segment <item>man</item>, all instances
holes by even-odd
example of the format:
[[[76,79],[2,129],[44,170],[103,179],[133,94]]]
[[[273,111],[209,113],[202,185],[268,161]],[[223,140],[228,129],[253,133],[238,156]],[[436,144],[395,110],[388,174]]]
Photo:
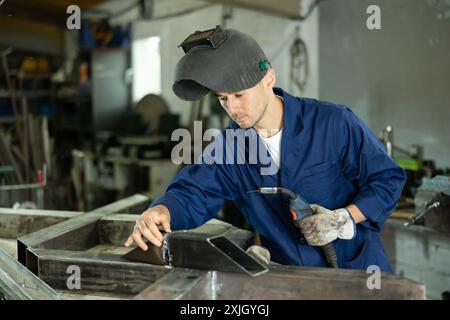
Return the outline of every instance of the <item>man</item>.
[[[387,155],[382,145],[366,125],[347,107],[310,99],[294,97],[275,86],[275,73],[263,51],[253,38],[236,30],[217,28],[189,36],[182,44],[185,54],[177,64],[173,91],[182,100],[196,101],[210,91],[214,92],[233,121],[231,128],[236,130],[243,129],[250,135],[255,134],[265,147],[278,170],[270,174],[261,174],[262,162],[238,164],[196,164],[187,166],[173,179],[164,195],[152,203],[151,207],[142,214],[125,245],[129,246],[134,242],[146,251],[145,239],[160,247],[163,239],[159,226],[166,232],[197,227],[215,216],[222,206],[225,199],[234,201],[254,229],[259,233],[262,243],[270,252],[272,260],[282,264],[327,267],[327,262],[319,246],[333,242],[337,255],[339,268],[364,269],[371,265],[378,265],[382,271],[391,271],[379,235],[384,223],[399,199],[405,180],[405,173]],[[280,195],[267,196],[247,192],[260,187],[282,187],[290,189],[311,203],[316,214],[302,220],[298,227],[293,224],[286,198]],[[298,234],[303,234],[306,241],[302,241]]]

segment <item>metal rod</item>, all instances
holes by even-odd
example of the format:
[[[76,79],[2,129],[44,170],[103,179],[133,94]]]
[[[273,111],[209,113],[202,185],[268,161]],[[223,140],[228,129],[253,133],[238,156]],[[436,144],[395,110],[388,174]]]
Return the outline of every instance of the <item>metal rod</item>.
[[[270,194],[285,194],[289,196],[291,198],[289,199],[294,199],[297,197],[295,193],[290,190],[285,188],[275,187],[263,187],[255,190],[247,191],[247,193],[251,193]]]
[[[0,191],[17,190],[33,189],[37,189],[42,188],[42,187],[43,186],[38,183],[35,183],[31,184],[24,184],[12,185],[0,186]]]
[[[430,205],[420,214],[419,215],[412,218],[406,222],[405,221],[404,226],[408,227],[409,226],[416,223],[416,222],[422,218],[432,209],[440,206],[440,202],[439,201],[435,201],[437,202],[434,202]]]

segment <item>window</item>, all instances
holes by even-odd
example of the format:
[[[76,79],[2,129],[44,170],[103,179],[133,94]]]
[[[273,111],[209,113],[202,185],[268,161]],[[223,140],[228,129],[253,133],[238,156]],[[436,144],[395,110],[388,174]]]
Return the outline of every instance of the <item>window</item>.
[[[133,102],[137,102],[148,93],[161,94],[161,64],[160,41],[160,36],[153,36],[145,39],[140,39],[133,41],[132,49],[133,71]]]

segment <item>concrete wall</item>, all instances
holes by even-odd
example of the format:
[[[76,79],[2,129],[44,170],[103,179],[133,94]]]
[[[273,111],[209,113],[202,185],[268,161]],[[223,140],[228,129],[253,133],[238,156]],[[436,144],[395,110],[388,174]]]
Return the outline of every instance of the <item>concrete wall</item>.
[[[399,221],[388,220],[382,232],[382,238],[386,253],[393,268],[395,273],[406,278],[420,282],[425,284],[428,299],[442,299],[442,292],[450,290],[450,235],[438,232],[432,229],[421,226],[404,227],[403,222]]]
[[[450,167],[450,0],[335,0],[323,2],[320,7],[320,99],[346,104],[368,123],[377,135],[387,125],[393,125],[395,143],[405,147],[414,144],[423,144],[426,158],[435,159],[438,165]],[[377,4],[381,9],[381,30],[368,30],[366,26],[367,6]]]
[[[223,5],[206,5],[203,9],[184,15],[161,20],[140,20],[133,23],[133,38],[141,38],[156,35],[161,35],[162,73],[162,94],[169,104],[173,112],[182,114],[182,123],[187,124],[190,111],[190,104],[179,99],[174,95],[171,88],[173,79],[174,67],[183,54],[182,49],[177,47],[189,34],[196,30],[208,29],[222,23]],[[244,9],[233,9],[231,20],[227,20],[227,26],[251,34],[262,46],[272,63],[277,75],[277,85],[289,90],[295,94],[299,94],[298,90],[289,85],[289,46],[291,45],[297,24],[289,19]],[[310,60],[311,77],[305,92],[307,96],[318,97],[319,90],[318,65],[318,14],[316,10],[307,21],[301,24],[301,34],[307,43],[311,59]],[[175,13],[174,8],[180,8],[177,4],[181,0],[171,0],[169,1],[155,3],[155,16]],[[193,6],[198,6],[199,1],[188,1]],[[184,10],[189,9],[185,4]]]

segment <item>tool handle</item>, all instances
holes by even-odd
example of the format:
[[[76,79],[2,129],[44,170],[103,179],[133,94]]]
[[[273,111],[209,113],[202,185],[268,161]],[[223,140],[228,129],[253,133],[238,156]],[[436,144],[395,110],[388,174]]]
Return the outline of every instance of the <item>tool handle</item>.
[[[288,195],[290,199],[290,203],[289,210],[294,224],[298,226],[298,224],[301,220],[314,214],[314,212],[308,202],[301,197],[290,190],[285,188],[264,187],[256,190],[249,191],[246,193],[257,192],[263,194],[272,194],[283,193]],[[330,267],[334,268],[338,268],[337,258],[335,249],[333,243],[329,243],[321,247],[323,252]]]
[[[304,199],[298,196],[293,200],[292,199],[290,206],[290,210],[294,224],[298,224],[301,220],[315,214],[314,212],[309,204]],[[333,268],[338,268],[337,257],[333,242],[332,242],[320,247],[322,250],[326,258],[328,265]]]
[[[297,194],[296,198],[290,201],[290,207],[289,207],[292,218],[294,222],[294,223],[298,223],[301,220],[314,214],[314,213],[308,202],[298,195]]]
[[[330,267],[334,268],[338,268],[337,257],[336,252],[334,246],[332,242],[331,242],[327,244],[320,247],[325,255],[327,261]]]

